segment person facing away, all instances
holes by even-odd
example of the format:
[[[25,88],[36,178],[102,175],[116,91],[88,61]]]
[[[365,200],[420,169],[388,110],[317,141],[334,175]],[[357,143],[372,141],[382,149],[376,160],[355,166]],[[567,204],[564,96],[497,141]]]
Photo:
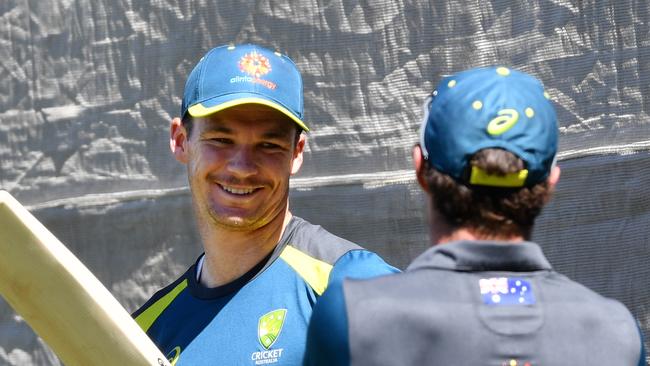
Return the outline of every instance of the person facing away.
[[[309,329],[305,365],[492,365],[496,366],[581,365],[646,365],[642,339],[634,318],[621,303],[603,297],[554,271],[538,245],[529,241],[535,219],[548,201],[560,175],[560,169],[555,165],[558,131],[555,111],[541,83],[527,74],[503,67],[491,67],[468,70],[443,79],[426,102],[420,143],[413,148],[413,156],[417,180],[427,198],[432,246],[412,262],[404,273],[367,280],[345,280],[329,288],[315,307]]]
[[[366,277],[398,271],[375,254],[291,214],[288,207],[289,178],[301,168],[307,128],[303,118],[302,77],[293,62],[286,56],[255,45],[248,45],[214,47],[201,59],[190,74],[185,85],[180,117],[171,121],[170,146],[175,159],[186,165],[194,213],[204,252],[180,278],[158,292],[133,314],[136,321],[174,365],[296,365],[302,362],[308,321],[314,305],[327,286],[346,277]]]

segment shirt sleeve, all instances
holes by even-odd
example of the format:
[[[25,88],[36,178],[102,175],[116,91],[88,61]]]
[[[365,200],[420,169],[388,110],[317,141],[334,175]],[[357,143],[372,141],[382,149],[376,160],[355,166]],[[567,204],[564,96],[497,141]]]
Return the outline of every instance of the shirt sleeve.
[[[350,359],[348,324],[343,286],[345,278],[363,279],[400,272],[398,269],[388,264],[375,253],[365,250],[354,250],[347,253],[337,260],[330,273],[327,289],[317,302],[314,308],[308,329],[307,346],[303,365],[309,366],[326,365],[349,365]]]
[[[329,366],[334,365],[347,366],[350,362],[348,336],[348,325],[344,294],[342,281],[334,281],[319,299],[314,308],[308,329],[306,349],[303,366]]]
[[[346,278],[363,279],[400,272],[400,270],[386,263],[381,257],[374,253],[367,250],[353,250],[348,252],[339,258],[334,265],[330,273],[328,283],[330,285],[336,282],[340,282]]]

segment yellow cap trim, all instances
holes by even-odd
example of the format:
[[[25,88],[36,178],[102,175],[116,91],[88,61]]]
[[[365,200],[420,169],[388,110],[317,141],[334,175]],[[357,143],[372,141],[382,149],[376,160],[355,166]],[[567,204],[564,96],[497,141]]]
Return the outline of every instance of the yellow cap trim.
[[[228,108],[244,104],[259,104],[268,106],[281,112],[289,117],[305,131],[309,131],[309,129],[303,121],[298,118],[292,113],[289,110],[278,104],[262,98],[248,97],[250,98],[242,98],[230,101],[211,107],[205,107],[200,103],[193,105],[188,108],[188,113],[193,117],[204,117]]]
[[[314,258],[303,252],[289,245],[287,245],[282,252],[280,257],[301,276],[318,295],[321,295],[327,287],[329,279],[329,275],[332,269],[332,265]]]
[[[509,188],[520,187],[524,186],[529,170],[525,169],[515,173],[510,173],[503,176],[491,174],[489,174],[480,168],[472,165],[470,180],[470,184],[488,186]]]
[[[182,291],[186,288],[188,284],[187,279],[185,279],[169,292],[158,300],[139,315],[135,319],[136,323],[146,332],[153,324],[160,315]]]

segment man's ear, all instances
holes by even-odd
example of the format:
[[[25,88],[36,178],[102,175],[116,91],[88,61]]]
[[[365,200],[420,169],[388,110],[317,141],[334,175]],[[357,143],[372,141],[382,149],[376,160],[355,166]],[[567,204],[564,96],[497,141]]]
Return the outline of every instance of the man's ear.
[[[548,183],[550,187],[555,187],[557,184],[559,180],[561,171],[559,166],[555,165],[552,169],[547,179]]]
[[[417,143],[413,148],[412,153],[413,161],[416,175],[418,182],[421,187],[426,193],[430,193],[429,187],[425,178],[425,171],[426,167],[424,156],[423,157],[421,146]]]
[[[180,118],[176,117],[171,121],[170,130],[170,148],[175,158],[180,162],[184,164],[188,163],[187,145],[189,137],[187,131]]]
[[[301,133],[298,141],[296,144],[294,151],[291,169],[291,175],[296,174],[300,169],[302,165],[303,161],[303,153],[306,143],[307,138],[305,132]]]

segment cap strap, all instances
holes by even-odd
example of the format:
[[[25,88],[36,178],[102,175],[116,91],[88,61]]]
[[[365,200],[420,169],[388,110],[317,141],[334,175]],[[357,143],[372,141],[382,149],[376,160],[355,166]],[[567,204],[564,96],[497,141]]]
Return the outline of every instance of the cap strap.
[[[528,176],[528,170],[524,169],[518,172],[501,175],[490,174],[478,167],[472,166],[469,183],[473,185],[491,186],[496,187],[508,188],[523,187]]]

